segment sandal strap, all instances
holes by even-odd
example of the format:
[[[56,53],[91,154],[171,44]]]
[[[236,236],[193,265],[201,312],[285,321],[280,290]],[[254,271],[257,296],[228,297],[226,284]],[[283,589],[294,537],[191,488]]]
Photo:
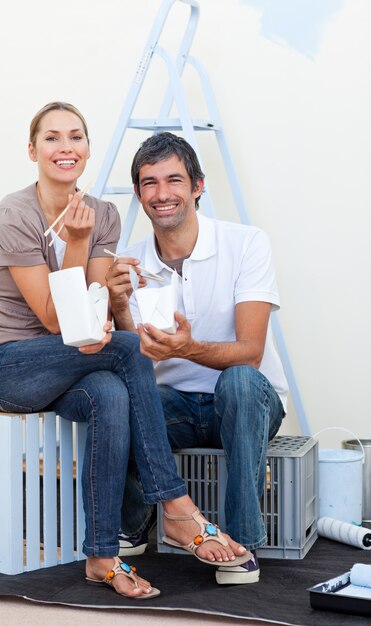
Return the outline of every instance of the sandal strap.
[[[228,545],[228,541],[223,537],[218,526],[205,520],[198,508],[191,514],[183,516],[177,516],[169,514],[164,510],[164,516],[170,520],[181,521],[193,520],[198,523],[200,529],[199,534],[194,537],[193,541],[189,543],[187,547],[193,551],[194,551],[203,543],[207,541],[213,540],[219,543],[224,547]]]
[[[164,515],[167,519],[178,521],[186,521],[193,520],[198,522],[199,523],[195,516],[197,517],[200,513],[199,509],[198,508],[191,514],[182,516],[174,515],[170,514],[165,511],[163,511]]]
[[[127,564],[122,562],[118,557],[114,557],[114,566],[109,570],[107,572],[105,576],[105,582],[112,586],[112,581],[114,577],[119,575],[123,575],[131,579],[134,583],[137,588],[138,584],[136,574],[136,568]]]
[[[206,543],[208,541],[215,541],[220,544],[224,547],[228,546],[228,542],[222,535],[218,526],[210,523],[204,520],[202,527],[200,522],[201,531],[199,535],[197,535],[189,545],[189,548],[194,552],[202,543]]]

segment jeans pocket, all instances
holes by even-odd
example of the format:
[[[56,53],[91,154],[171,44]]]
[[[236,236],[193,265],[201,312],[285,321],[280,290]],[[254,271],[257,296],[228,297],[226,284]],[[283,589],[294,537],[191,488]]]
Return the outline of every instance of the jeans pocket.
[[[24,406],[13,403],[7,401],[2,398],[0,398],[0,411],[7,413],[7,412],[12,413],[29,413],[33,412],[33,408],[28,406]]]

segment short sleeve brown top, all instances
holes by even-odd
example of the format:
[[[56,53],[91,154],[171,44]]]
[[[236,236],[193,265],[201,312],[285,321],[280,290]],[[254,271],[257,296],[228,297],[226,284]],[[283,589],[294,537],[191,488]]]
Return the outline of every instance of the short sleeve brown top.
[[[9,265],[25,267],[46,264],[52,272],[59,270],[53,245],[49,248],[50,236],[45,238],[44,233],[48,226],[45,216],[39,204],[36,193],[36,183],[5,197],[0,203],[0,344],[9,341],[31,338],[49,334],[32,311],[17,288],[8,269]],[[104,247],[115,252],[120,233],[120,220],[118,212],[114,204],[106,202],[85,194],[84,198],[87,204],[95,210],[95,228],[90,238],[89,249],[89,258],[105,257]]]

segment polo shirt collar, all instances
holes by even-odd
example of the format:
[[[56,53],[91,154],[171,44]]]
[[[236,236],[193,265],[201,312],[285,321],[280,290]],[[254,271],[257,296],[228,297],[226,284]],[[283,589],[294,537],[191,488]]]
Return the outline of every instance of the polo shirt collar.
[[[215,221],[202,215],[202,214],[197,213],[199,228],[196,244],[191,254],[190,259],[193,260],[202,260],[213,256],[216,252],[216,232]],[[148,269],[156,273],[160,273],[163,268],[170,270],[158,257],[155,244],[155,236],[153,230],[147,240],[144,266]]]
[[[199,224],[199,229],[197,241],[190,257],[193,260],[202,260],[213,256],[216,252],[216,232],[215,221],[202,215],[197,212],[197,216]]]

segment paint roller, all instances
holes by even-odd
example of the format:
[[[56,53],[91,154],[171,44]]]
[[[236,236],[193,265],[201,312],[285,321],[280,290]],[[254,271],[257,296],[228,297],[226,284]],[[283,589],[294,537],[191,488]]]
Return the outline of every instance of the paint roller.
[[[321,536],[366,550],[371,550],[371,529],[334,519],[330,517],[322,517],[318,519],[317,526],[318,532]]]

